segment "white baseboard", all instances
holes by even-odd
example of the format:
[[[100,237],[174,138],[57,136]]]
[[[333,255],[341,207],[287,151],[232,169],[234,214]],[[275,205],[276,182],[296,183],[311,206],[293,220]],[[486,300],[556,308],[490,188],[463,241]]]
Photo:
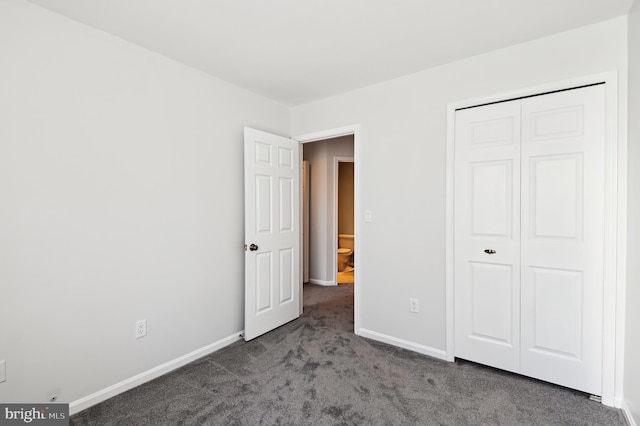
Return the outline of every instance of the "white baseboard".
[[[327,286],[333,286],[337,285],[335,281],[327,281],[310,278],[309,281],[309,283],[318,285]]]
[[[442,360],[446,360],[446,351],[419,344],[373,331],[361,328],[355,332],[358,335],[395,346],[433,357]]]
[[[134,376],[84,397],[70,403],[69,406],[69,414],[72,415],[92,406],[154,379],[191,362],[197,359],[212,353],[241,339],[244,331],[240,331],[229,336],[160,365]]]
[[[638,424],[633,417],[633,415],[630,410],[630,409],[627,404],[626,401],[622,400],[621,404],[621,408],[627,421],[629,425],[630,426],[638,426]]]

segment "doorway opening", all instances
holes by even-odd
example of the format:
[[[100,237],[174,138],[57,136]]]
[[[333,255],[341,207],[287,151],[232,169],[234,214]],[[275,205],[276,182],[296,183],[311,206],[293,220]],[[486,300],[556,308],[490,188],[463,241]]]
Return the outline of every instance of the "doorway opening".
[[[339,260],[338,252],[340,236],[345,237],[352,236],[353,245],[347,259],[342,259],[345,269],[351,268],[351,273],[360,265],[358,230],[358,220],[360,208],[358,196],[358,140],[359,126],[351,126],[342,128],[294,137],[301,143],[301,162],[302,166],[301,199],[302,228],[301,237],[301,295],[304,291],[304,283],[326,286],[338,286]],[[351,221],[340,220],[340,164],[347,166],[346,173],[351,175],[351,206],[342,212],[343,218],[350,215]],[[360,277],[357,281],[352,273],[354,299],[354,332],[358,335],[359,325],[358,292]],[[308,197],[308,210],[304,202]],[[305,175],[309,177],[305,185]]]

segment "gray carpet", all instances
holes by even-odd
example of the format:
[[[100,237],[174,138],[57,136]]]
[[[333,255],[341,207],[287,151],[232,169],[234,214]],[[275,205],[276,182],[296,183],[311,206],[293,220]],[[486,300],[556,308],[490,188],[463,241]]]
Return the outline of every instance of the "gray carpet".
[[[73,425],[330,425],[626,425],[622,412],[588,400],[585,394],[467,362],[448,363],[353,335],[353,286],[321,287],[305,284],[305,312],[302,317],[248,343],[241,341],[157,379],[72,416]]]

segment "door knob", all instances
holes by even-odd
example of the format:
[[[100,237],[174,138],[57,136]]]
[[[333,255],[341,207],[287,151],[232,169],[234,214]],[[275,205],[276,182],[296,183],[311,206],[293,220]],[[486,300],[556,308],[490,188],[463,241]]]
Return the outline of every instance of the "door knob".
[[[255,251],[258,250],[258,246],[255,244],[251,244],[249,247],[250,252],[251,251]]]
[[[484,252],[488,254],[495,254],[496,252],[495,250],[491,249],[485,249]]]

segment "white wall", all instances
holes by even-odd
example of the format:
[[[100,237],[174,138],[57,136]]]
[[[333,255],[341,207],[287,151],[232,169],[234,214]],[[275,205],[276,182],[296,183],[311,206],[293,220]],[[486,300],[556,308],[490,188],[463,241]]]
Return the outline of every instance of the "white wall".
[[[633,417],[636,424],[640,426],[640,334],[637,329],[640,324],[640,263],[640,171],[639,165],[640,161],[640,3],[636,0],[628,19],[629,85],[628,181],[628,263],[626,297],[626,327],[624,377],[624,400]]]
[[[243,330],[243,126],[248,125],[286,136],[290,130],[289,109],[126,42],[19,0],[4,0],[0,4],[0,267],[0,358],[7,361],[7,381],[0,384],[0,402],[43,402],[47,391],[61,389],[60,402],[70,402]],[[134,340],[134,321],[148,319],[148,337]]]
[[[335,183],[334,157],[353,157],[354,153],[353,135],[303,144],[303,156],[310,164],[310,244],[309,277],[311,283],[326,285],[336,285],[337,254],[334,250],[334,241],[338,234],[334,227],[335,205],[334,207],[335,197],[334,193]]]
[[[373,211],[373,223],[360,223],[361,262],[363,266],[358,272],[360,327],[380,335],[404,340],[428,353],[442,354],[445,349],[445,229],[446,115],[448,102],[489,95],[617,69],[620,76],[621,113],[626,105],[626,17],[612,20],[481,55],[331,98],[296,107],[292,111],[292,134],[303,134],[355,124],[361,124],[361,141],[358,161],[361,208]],[[420,300],[420,314],[409,313],[409,300],[412,296]]]

